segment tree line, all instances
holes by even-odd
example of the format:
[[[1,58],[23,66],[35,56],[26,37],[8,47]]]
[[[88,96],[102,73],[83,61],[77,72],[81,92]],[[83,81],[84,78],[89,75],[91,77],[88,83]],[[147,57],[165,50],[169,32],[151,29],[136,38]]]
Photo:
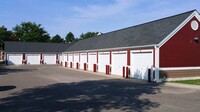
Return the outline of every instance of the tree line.
[[[83,33],[79,36],[81,37],[76,38],[72,32],[68,32],[65,37],[66,38],[62,38],[59,34],[54,35],[56,36],[51,37],[47,31],[40,25],[42,24],[37,24],[34,22],[23,22],[19,25],[15,25],[17,26],[13,27],[11,31],[6,28],[5,26],[1,26],[0,29],[0,42],[7,41],[14,41],[31,42],[45,42],[62,43],[73,43],[83,39],[94,37],[102,33],[99,32],[91,32]]]

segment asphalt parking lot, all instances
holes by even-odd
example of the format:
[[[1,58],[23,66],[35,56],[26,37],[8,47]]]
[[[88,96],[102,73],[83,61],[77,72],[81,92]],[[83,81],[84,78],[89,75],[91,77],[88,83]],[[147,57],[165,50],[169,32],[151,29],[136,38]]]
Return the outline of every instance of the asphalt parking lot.
[[[74,70],[67,69],[63,67],[57,66],[5,66],[0,68],[0,112],[105,112],[111,112],[115,111],[119,112],[134,111],[140,112],[147,111],[154,112],[167,111],[178,112],[199,111],[200,107],[200,90],[181,88],[166,86],[162,84],[152,83],[148,83],[144,81],[132,79],[124,79],[116,77],[109,77],[103,74],[96,74]]]

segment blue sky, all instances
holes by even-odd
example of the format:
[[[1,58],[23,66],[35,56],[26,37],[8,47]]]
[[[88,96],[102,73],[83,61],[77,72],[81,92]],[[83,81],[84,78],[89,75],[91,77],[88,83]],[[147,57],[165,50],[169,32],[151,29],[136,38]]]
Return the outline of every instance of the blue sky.
[[[4,25],[6,27],[10,30],[17,24],[28,21],[35,22],[42,25],[48,33],[52,36],[59,34],[64,38],[69,31],[73,32],[77,38],[82,33],[90,31],[96,31],[104,33],[116,30],[143,23],[173,15],[191,10],[196,9],[200,12],[200,0],[0,0],[0,26]]]

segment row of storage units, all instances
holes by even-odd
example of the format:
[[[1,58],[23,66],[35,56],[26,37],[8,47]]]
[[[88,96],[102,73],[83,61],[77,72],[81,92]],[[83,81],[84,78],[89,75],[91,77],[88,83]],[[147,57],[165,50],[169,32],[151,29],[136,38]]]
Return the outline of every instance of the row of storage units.
[[[91,71],[95,72],[99,72],[107,74],[117,75],[125,77],[129,77],[141,79],[146,79],[147,81],[148,77],[149,69],[153,69],[154,65],[154,49],[145,49],[143,50],[128,50],[116,51],[96,52],[73,53],[63,53],[63,63],[62,65],[66,67],[79,69]]]
[[[7,62],[5,62],[9,65],[20,65],[24,64],[31,65],[48,64],[59,64],[62,60],[62,55],[60,54],[29,54],[21,53],[23,54],[18,53],[20,54],[14,53],[8,53],[6,54],[6,58]]]

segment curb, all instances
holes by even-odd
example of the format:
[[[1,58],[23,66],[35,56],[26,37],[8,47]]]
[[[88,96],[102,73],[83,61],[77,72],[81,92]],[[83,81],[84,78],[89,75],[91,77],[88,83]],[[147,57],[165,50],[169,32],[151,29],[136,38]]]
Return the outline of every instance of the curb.
[[[198,85],[185,84],[175,83],[167,82],[163,85],[166,86],[177,87],[191,89],[195,89],[200,90],[200,86]]]

